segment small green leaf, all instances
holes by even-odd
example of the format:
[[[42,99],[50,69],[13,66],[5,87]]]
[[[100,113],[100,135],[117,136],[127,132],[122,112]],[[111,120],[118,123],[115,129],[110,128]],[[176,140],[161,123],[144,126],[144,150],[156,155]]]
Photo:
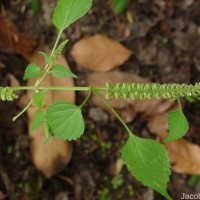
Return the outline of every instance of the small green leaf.
[[[39,9],[40,7],[40,1],[38,0],[31,0],[31,8],[34,16]]]
[[[67,68],[59,64],[58,64],[54,66],[52,70],[52,73],[53,77],[61,77],[59,78],[64,77],[72,77],[77,78],[77,76],[70,71],[66,69]]]
[[[81,110],[78,106],[68,103],[64,101],[55,101],[48,109],[46,115],[46,122],[48,126],[49,126],[51,130],[58,138],[66,140],[74,140],[78,138],[83,134],[85,126]]]
[[[31,128],[30,130],[30,134],[31,133],[37,128],[42,125],[45,119],[45,112],[40,110],[37,110],[34,115]]]
[[[35,64],[33,63],[31,63],[26,67],[24,75],[23,80],[26,80],[30,78],[35,78],[40,72],[40,67],[39,67]]]
[[[182,110],[177,110],[175,111],[170,111],[168,114],[168,118],[169,132],[168,136],[164,141],[164,142],[168,142],[172,140],[176,140],[183,137],[187,132],[189,128],[189,125],[187,120]]]
[[[33,98],[33,103],[40,108],[41,107],[42,107],[45,95],[47,91],[46,90],[36,93],[35,94]]]
[[[55,26],[58,30],[62,32],[65,29],[71,24],[86,14],[90,8],[92,4],[92,0],[59,0],[56,7],[55,12],[54,12],[52,21]]]
[[[121,150],[121,154],[125,164],[126,164],[132,175],[136,177],[137,180],[141,181],[143,185],[153,189],[161,194],[169,200],[172,200],[168,193],[166,189],[167,187],[167,182],[169,181],[170,169],[170,164],[167,151],[164,145],[161,144],[154,140],[148,139],[144,139],[130,134],[128,140],[124,146]]]
[[[43,56],[45,60],[46,64],[50,64],[51,63],[51,59],[49,55],[44,52],[37,52],[42,55],[43,55]]]
[[[185,98],[189,103],[190,101],[190,103],[195,101],[195,98],[192,96],[185,96]]]
[[[112,0],[112,2],[114,9],[117,14],[119,14],[123,13],[126,8],[127,8],[129,1],[130,0]]]

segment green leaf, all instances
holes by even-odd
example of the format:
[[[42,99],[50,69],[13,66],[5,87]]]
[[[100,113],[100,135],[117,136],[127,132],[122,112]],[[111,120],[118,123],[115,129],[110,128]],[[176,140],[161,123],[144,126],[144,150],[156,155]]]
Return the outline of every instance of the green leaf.
[[[92,5],[92,0],[59,0],[56,7],[55,12],[54,11],[52,22],[58,30],[62,32],[65,29],[71,24],[86,14]]]
[[[137,180],[141,181],[143,185],[153,189],[161,194],[169,200],[172,200],[168,193],[166,189],[167,187],[167,182],[169,181],[170,169],[170,164],[167,151],[164,145],[161,144],[154,140],[148,139],[144,139],[130,134],[128,140],[124,146],[121,150],[121,154],[124,161],[132,175],[136,177]]]
[[[41,107],[42,107],[45,95],[47,91],[46,90],[36,93],[35,94],[33,98],[33,103],[40,108]]]
[[[45,119],[45,112],[40,110],[36,110],[36,111],[33,118],[32,125],[30,130],[30,134],[31,133],[37,128],[42,125]]]
[[[126,8],[127,8],[129,1],[130,0],[112,0],[113,7],[116,13],[119,14],[123,13]]]
[[[52,70],[52,73],[53,77],[72,77],[77,78],[77,76],[70,71],[66,69],[67,68],[59,64],[58,64],[54,66]]]
[[[56,136],[61,139],[68,140],[74,140],[78,138],[83,134],[85,126],[81,110],[78,106],[68,103],[64,101],[55,101],[48,109],[46,115],[47,124],[55,135]]]
[[[190,103],[195,101],[195,98],[192,96],[185,96],[185,98],[189,103],[190,101]]]
[[[39,9],[40,7],[40,1],[38,0],[31,0],[31,8],[34,16]]]
[[[43,56],[45,60],[46,64],[51,64],[51,59],[49,55],[44,52],[37,52],[42,55],[43,55]]]
[[[40,67],[39,67],[35,64],[33,63],[31,63],[26,67],[24,75],[23,80],[27,80],[27,79],[36,77],[40,72]]]
[[[168,142],[172,140],[176,140],[183,137],[187,132],[189,128],[189,125],[187,120],[182,110],[177,110],[175,111],[170,111],[168,114],[168,118],[169,132],[168,136],[164,141],[164,142]]]

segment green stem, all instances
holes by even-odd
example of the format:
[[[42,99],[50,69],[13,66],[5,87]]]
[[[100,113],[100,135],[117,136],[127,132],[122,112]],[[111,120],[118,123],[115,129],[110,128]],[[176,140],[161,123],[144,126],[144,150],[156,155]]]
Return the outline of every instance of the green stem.
[[[36,81],[35,85],[35,89],[37,89],[37,88],[43,80],[50,70],[51,68],[51,64],[46,64],[45,69],[44,67],[44,71],[41,76],[42,77],[38,77],[40,78]],[[55,43],[51,52],[50,57],[51,58],[57,47],[61,37],[62,33],[62,31],[60,31],[58,35]]]
[[[30,101],[23,110],[14,117],[13,116],[13,121],[17,121],[15,120],[20,117],[31,105],[33,101],[33,99],[31,100]]]
[[[106,106],[108,107],[117,118],[121,123],[124,127],[128,133],[129,135],[133,135],[133,134],[122,118],[120,116],[112,107],[108,102],[99,92],[95,91],[95,92]]]
[[[181,111],[182,109],[181,103],[179,98],[177,98],[177,101],[179,105],[180,109]]]
[[[76,87],[60,86],[41,86],[37,87],[37,90],[66,90],[81,91],[90,91],[88,90],[95,91],[107,91],[107,89],[105,88],[89,87]],[[35,88],[35,86],[20,86],[18,87],[11,87],[9,88],[15,91],[22,90],[34,90]]]
[[[63,31],[60,31],[58,35],[55,43],[51,53],[50,56],[51,58],[53,54],[57,47],[61,37]]]
[[[34,86],[34,87],[35,92],[38,88],[37,88],[39,85],[43,80],[48,73],[51,68],[51,64],[47,64],[44,69],[44,71],[40,77],[39,77]],[[60,38],[62,34],[62,31],[60,31],[58,35],[55,43],[50,55],[50,57],[52,56],[54,52],[58,45]],[[17,115],[13,118],[13,122],[14,121],[26,111],[31,105],[33,101],[34,100],[30,100],[30,101],[24,109]]]
[[[85,104],[88,100],[91,95],[91,88],[89,86],[88,91],[89,91],[87,96],[80,106],[79,107],[81,110]]]

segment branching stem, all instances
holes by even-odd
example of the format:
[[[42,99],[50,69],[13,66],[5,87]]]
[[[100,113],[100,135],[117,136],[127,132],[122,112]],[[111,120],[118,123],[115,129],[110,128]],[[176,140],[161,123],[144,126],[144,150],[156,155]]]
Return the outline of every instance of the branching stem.
[[[91,87],[89,87],[88,90],[88,94],[84,101],[82,103],[79,107],[81,110],[85,104],[88,100],[91,95]]]
[[[34,90],[37,91],[38,89],[38,87],[43,80],[50,70],[51,68],[51,64],[46,64],[46,65],[42,74],[38,79],[35,84],[34,86]],[[62,34],[62,31],[60,31],[58,35],[55,43],[50,55],[50,59],[51,58],[57,47]],[[31,105],[33,101],[34,100],[30,100],[30,101],[23,110],[14,117],[13,120],[14,121],[24,113]]]

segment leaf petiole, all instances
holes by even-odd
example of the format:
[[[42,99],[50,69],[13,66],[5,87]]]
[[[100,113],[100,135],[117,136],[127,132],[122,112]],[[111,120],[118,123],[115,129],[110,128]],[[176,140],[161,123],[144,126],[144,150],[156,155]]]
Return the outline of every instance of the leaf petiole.
[[[120,116],[112,107],[106,99],[97,91],[95,91],[95,92],[106,106],[108,107],[117,118],[119,120],[126,130],[128,132],[129,136],[132,135],[134,135],[124,121]]]

